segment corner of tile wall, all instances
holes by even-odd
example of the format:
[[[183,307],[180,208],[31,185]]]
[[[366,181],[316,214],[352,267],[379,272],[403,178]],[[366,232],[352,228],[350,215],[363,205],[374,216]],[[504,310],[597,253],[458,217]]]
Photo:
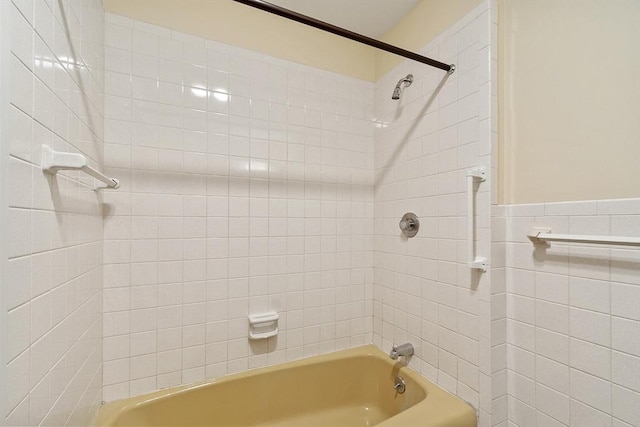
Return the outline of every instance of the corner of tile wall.
[[[478,408],[481,425],[491,425],[493,377],[494,327],[492,315],[495,296],[491,287],[495,276],[504,273],[503,257],[492,245],[492,214],[491,210],[494,175],[494,87],[490,46],[495,25],[487,0],[419,52],[444,62],[458,64],[452,76],[407,60],[376,83],[375,100],[376,133],[375,168],[374,343],[386,351],[394,343],[413,342],[417,352],[409,364],[429,379]],[[476,198],[477,251],[489,260],[490,270],[480,275],[468,269],[466,257],[466,170],[478,166],[486,166],[489,177],[487,183],[480,184]],[[415,211],[421,222],[419,234],[410,240],[402,238],[397,225],[402,214]],[[390,94],[398,79],[409,73],[414,75],[414,85],[405,89],[400,101],[391,101]]]
[[[10,84],[8,76],[8,59],[10,55],[10,33],[7,29],[9,20],[10,3],[0,3],[0,99],[6,99],[6,93]],[[7,206],[6,185],[7,178],[6,174],[9,155],[8,147],[0,142],[0,206],[3,206],[0,210],[0,242],[5,242],[8,231],[7,220],[7,210],[4,206]],[[0,243],[0,301],[5,302],[7,290],[1,284],[6,282],[7,260],[7,248],[5,244]],[[0,140],[5,140],[6,130],[8,122],[8,106],[0,104]],[[6,383],[6,353],[0,349],[0,384]],[[7,411],[5,406],[7,391],[4,387],[0,387],[0,420],[4,420],[4,416]],[[3,304],[0,308],[0,324],[6,325],[6,311]],[[0,330],[0,342],[6,343],[7,328],[3,326]]]

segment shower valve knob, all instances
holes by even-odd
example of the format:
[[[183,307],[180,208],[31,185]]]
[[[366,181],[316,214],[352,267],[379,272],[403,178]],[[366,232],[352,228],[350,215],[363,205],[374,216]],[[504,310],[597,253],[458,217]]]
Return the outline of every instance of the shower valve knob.
[[[410,212],[405,214],[402,218],[399,223],[399,227],[404,235],[407,237],[413,237],[417,234],[419,227],[419,221],[417,217],[414,213]]]
[[[400,229],[404,231],[404,230],[411,229],[415,226],[414,221],[410,219],[406,220],[401,220],[399,226],[400,224]]]

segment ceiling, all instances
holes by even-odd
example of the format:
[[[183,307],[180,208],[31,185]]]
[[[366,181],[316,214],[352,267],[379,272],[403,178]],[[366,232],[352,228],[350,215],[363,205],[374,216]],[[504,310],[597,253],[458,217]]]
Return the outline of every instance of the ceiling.
[[[269,2],[294,11],[373,38],[380,38],[407,14],[421,0],[268,0]]]

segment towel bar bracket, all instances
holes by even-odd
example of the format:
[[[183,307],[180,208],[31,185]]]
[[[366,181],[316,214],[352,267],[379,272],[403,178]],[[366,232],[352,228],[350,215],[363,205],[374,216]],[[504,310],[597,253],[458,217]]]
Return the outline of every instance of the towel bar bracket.
[[[88,165],[87,159],[83,154],[62,152],[55,151],[46,145],[42,145],[41,169],[45,172],[54,175],[61,170],[79,170],[84,172],[107,185],[100,188],[111,188],[115,189],[119,188],[120,184],[119,180],[107,176]]]
[[[551,228],[543,227],[534,227],[531,232],[527,236],[534,244],[538,244],[550,246],[550,242],[543,240],[538,237],[542,234],[546,234],[551,233],[552,229]]]

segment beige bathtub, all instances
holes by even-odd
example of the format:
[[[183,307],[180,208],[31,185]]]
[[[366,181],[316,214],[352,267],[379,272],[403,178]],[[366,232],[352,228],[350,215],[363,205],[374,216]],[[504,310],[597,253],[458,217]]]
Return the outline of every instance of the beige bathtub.
[[[369,345],[272,367],[232,375],[199,385],[173,388],[108,404],[102,407],[95,421],[95,426],[330,426],[470,427],[476,427],[476,415],[470,406],[431,383],[400,363],[396,363],[374,346]],[[406,392],[400,395],[394,388],[394,378],[399,375],[406,381]]]

